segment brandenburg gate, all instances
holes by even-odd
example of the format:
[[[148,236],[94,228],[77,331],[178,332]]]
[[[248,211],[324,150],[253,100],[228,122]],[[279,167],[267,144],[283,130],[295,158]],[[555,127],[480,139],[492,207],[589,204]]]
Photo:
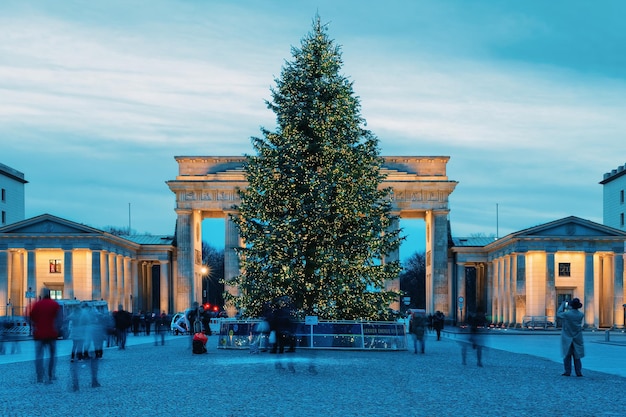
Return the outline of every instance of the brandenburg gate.
[[[245,156],[176,156],[179,171],[175,180],[167,181],[168,186],[176,196],[177,279],[174,283],[174,311],[182,311],[200,298],[202,287],[202,259],[201,255],[202,235],[202,220],[208,218],[221,218],[225,220],[224,271],[225,280],[239,274],[239,263],[234,249],[242,244],[236,227],[229,216],[238,214],[233,206],[241,203],[236,190],[247,188],[244,167]],[[448,270],[448,229],[449,197],[458,183],[447,178],[446,170],[449,156],[385,156],[382,171],[386,176],[381,188],[392,187],[392,210],[401,218],[425,219],[426,261],[426,312],[441,311],[448,315],[452,304]],[[386,288],[399,290],[399,278],[386,284]],[[397,260],[399,255],[398,251],[388,256],[387,260]],[[227,291],[236,294],[237,289],[226,287]],[[392,308],[399,309],[399,301]]]

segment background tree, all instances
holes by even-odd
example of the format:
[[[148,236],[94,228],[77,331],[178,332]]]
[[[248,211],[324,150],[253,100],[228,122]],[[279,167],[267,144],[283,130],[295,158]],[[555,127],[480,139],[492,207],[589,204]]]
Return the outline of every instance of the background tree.
[[[233,218],[246,245],[238,249],[243,273],[230,282],[239,287],[241,296],[228,298],[248,316],[261,314],[263,303],[281,296],[289,296],[300,314],[314,314],[325,319],[380,319],[387,316],[389,303],[399,298],[399,293],[384,290],[385,281],[397,278],[400,271],[400,262],[383,263],[385,255],[399,247],[401,239],[397,230],[391,231],[390,226],[395,217],[391,215],[389,189],[378,189],[384,178],[380,171],[383,160],[379,155],[378,140],[370,131],[364,129],[365,122],[360,115],[360,102],[353,92],[352,82],[339,73],[342,63],[340,48],[327,36],[327,30],[317,17],[309,34],[302,39],[301,48],[292,48],[293,60],[285,64],[271,91],[273,101],[266,104],[277,116],[277,127],[275,133],[262,128],[263,138],[251,138],[257,156],[248,156],[245,167],[249,188],[240,192],[239,216]]]
[[[208,267],[207,275],[203,279],[203,283],[202,287],[203,291],[203,303],[207,302],[214,306],[218,306],[219,308],[223,308],[224,302],[223,294],[224,290],[224,249],[220,250],[212,246],[206,242],[202,240],[202,263]]]
[[[411,308],[425,308],[426,304],[425,288],[426,265],[424,252],[420,253],[416,252],[403,263],[403,271],[400,275],[400,288],[403,293],[411,299]]]

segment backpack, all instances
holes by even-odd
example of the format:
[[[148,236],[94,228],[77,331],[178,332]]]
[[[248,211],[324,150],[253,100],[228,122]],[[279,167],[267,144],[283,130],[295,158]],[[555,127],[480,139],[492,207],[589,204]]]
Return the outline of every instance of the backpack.
[[[207,353],[207,350],[204,344],[201,340],[193,340],[192,343],[192,352],[195,354],[200,354]]]

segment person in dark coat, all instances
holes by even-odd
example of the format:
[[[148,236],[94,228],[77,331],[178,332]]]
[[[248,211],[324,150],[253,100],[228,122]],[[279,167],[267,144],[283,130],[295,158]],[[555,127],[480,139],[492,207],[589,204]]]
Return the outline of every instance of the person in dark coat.
[[[131,325],[132,319],[131,313],[123,309],[123,305],[119,303],[118,311],[114,313],[114,317],[115,323],[116,333],[118,344],[118,349],[124,350],[126,345],[126,338],[128,329]]]
[[[578,298],[574,298],[569,303],[565,301],[561,304],[557,312],[557,317],[562,320],[561,344],[561,349],[563,357],[564,371],[563,376],[570,376],[572,368],[572,359],[576,376],[582,377],[582,366],[581,359],[585,356],[582,329],[582,324],[585,314],[578,310],[583,306]]]
[[[418,352],[417,347],[418,341],[420,345],[420,350],[421,354],[425,354],[425,342],[426,322],[425,311],[421,310],[413,311],[412,310],[409,325],[409,332],[413,335],[414,349],[414,353],[417,354]]]
[[[156,347],[158,344],[158,340],[160,337],[160,344],[163,346],[165,343],[165,337],[167,330],[168,318],[164,310],[159,316],[157,316],[155,321],[154,344]]]
[[[49,353],[48,374],[48,378],[45,382],[50,383],[54,380],[54,376],[56,353],[56,341],[59,335],[57,325],[57,317],[62,314],[60,305],[54,300],[50,299],[50,290],[46,288],[42,288],[41,293],[41,299],[34,304],[30,313],[30,317],[33,328],[33,336],[35,343],[35,363],[37,382],[44,383],[44,365],[43,363],[44,351],[47,347]]]
[[[433,318],[433,326],[436,332],[437,336],[437,341],[440,341],[441,335],[441,331],[443,330],[444,326],[444,322],[445,318],[444,314],[440,311],[436,311],[436,312]]]
[[[275,302],[277,307],[273,315],[272,321],[270,323],[270,327],[276,334],[276,346],[273,347],[271,353],[285,353],[285,347],[289,346],[288,352],[295,352],[295,336],[293,330],[292,311],[291,300],[287,297],[282,297]]]

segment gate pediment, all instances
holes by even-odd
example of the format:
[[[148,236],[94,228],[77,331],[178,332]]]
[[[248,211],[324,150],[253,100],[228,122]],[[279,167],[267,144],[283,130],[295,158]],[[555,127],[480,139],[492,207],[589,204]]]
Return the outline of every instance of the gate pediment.
[[[67,220],[48,214],[44,214],[0,228],[0,233],[7,234],[35,235],[50,234],[102,234],[103,232],[97,229]]]
[[[515,238],[532,237],[558,237],[562,238],[573,237],[618,237],[622,238],[626,236],[626,232],[621,231],[613,228],[574,216],[570,216],[565,218],[530,228],[515,233],[511,236]]]

